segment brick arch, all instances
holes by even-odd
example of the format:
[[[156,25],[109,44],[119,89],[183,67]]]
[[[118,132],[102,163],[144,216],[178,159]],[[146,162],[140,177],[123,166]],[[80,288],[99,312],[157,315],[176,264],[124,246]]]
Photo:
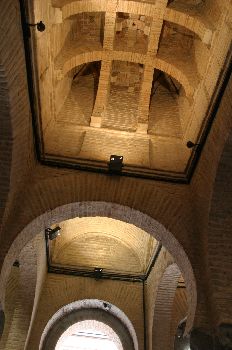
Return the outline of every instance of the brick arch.
[[[182,69],[179,68],[181,67],[176,66],[174,60],[173,62],[169,62],[164,59],[160,57],[154,59],[154,63],[153,64],[154,68],[158,69],[166,73],[177,80],[183,87],[185,91],[186,96],[190,98],[191,97],[193,96],[195,89],[194,83],[193,82],[193,78],[191,81],[191,77]]]
[[[52,317],[47,324],[43,332],[38,350],[47,350],[54,349],[57,342],[61,335],[72,325],[81,321],[94,319],[93,320],[102,322],[109,326],[118,336],[122,344],[123,349],[128,350],[138,350],[138,340],[133,325],[124,312],[114,305],[106,301],[95,299],[86,299],[73,302],[60,308]]]
[[[195,86],[191,78],[188,73],[182,70],[174,64],[176,62],[169,62],[161,57],[154,59],[152,63],[153,68],[158,69],[166,73],[177,80],[183,87],[185,91],[187,97],[192,97],[195,90]],[[63,66],[56,70],[57,75],[65,76],[67,73],[77,66],[86,63],[103,60],[107,58],[107,53],[102,50],[97,51],[93,51],[87,52],[71,57],[63,63]],[[145,60],[146,56],[134,52],[120,51],[113,51],[110,60],[120,60],[135,63],[145,64]]]
[[[36,218],[21,231],[11,246],[4,260],[0,280],[0,299],[4,305],[6,283],[10,269],[14,261],[14,257],[19,253],[29,240],[31,240],[37,233],[42,231],[47,227],[51,226],[52,224],[76,217],[108,217],[135,225],[154,237],[161,242],[174,258],[180,269],[185,280],[189,306],[188,313],[186,332],[190,331],[192,327],[194,319],[197,302],[197,293],[196,282],[192,267],[188,257],[179,241],[175,238],[173,234],[169,231],[161,224],[149,216],[135,209],[117,204],[108,202],[76,202],[57,207],[56,209],[49,211]]]
[[[76,2],[71,2],[63,5],[61,9],[62,12],[62,16],[63,20],[64,20],[70,17],[83,12],[106,12],[107,8],[107,1],[105,0],[101,0],[97,2],[93,0],[88,1],[84,0]]]
[[[231,293],[232,281],[231,277],[232,265],[232,255],[231,251],[232,247],[232,237],[231,233],[232,229],[232,181],[231,177],[232,169],[232,133],[230,133],[223,150],[218,167],[214,184],[209,215],[208,230],[208,248],[207,252],[209,280],[210,292],[212,300],[212,305],[214,305],[214,326],[216,326],[220,323],[232,323],[232,306]]]
[[[203,21],[201,17],[193,16],[187,13],[182,12],[172,7],[172,8],[167,7],[164,14],[164,19],[173,23],[183,26],[188,29],[194,32],[202,41],[204,43],[208,45],[210,43],[212,35],[212,30],[208,25],[207,21]],[[61,8],[63,21],[64,20],[74,15],[84,12],[107,12],[108,7],[106,0],[101,0],[97,3],[93,0],[88,1],[84,0],[80,0],[82,1],[65,3]],[[117,3],[117,9],[114,10],[120,12],[125,12],[125,7],[127,12],[140,15],[150,16],[153,12],[156,13],[157,9],[156,5],[150,4],[144,4],[140,2],[136,1],[125,1]],[[137,3],[137,6],[134,5]],[[156,19],[154,16],[154,20]]]
[[[203,20],[203,17],[199,17],[188,14],[177,10],[178,9],[172,8],[166,8],[165,15],[164,13],[164,18],[165,20],[182,26],[188,29],[194,33],[201,39],[204,44],[209,45],[211,41],[212,35],[213,33],[207,22]]]
[[[86,51],[77,55],[71,56],[68,60],[64,62],[62,69],[62,73],[65,75],[66,74],[71,70],[77,66],[82,65],[80,64],[88,63],[96,61],[100,61],[102,60],[104,56],[104,52],[103,51],[99,49],[100,50],[96,50],[90,51],[92,50]]]
[[[157,6],[153,4],[142,3],[138,1],[124,0],[120,2],[113,4],[109,4],[107,0],[101,0],[96,3],[94,0],[82,0],[77,2],[73,2],[70,0],[70,2],[66,3],[61,7],[62,15],[63,20],[79,13],[86,12],[108,12],[106,11],[113,12],[111,11],[120,12],[127,12],[139,15],[151,16],[153,13],[157,13]],[[166,4],[166,0],[163,0],[163,8]]]
[[[175,263],[168,266],[164,272],[159,285],[158,289],[155,303],[153,323],[152,340],[152,349],[157,350],[169,350],[174,348],[174,342],[172,345],[171,332],[171,324],[172,308],[176,290],[179,278],[181,273],[177,265]]]

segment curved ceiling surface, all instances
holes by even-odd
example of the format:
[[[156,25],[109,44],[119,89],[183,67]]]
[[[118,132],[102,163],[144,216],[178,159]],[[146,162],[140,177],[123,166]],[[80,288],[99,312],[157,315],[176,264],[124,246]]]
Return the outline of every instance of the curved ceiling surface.
[[[52,265],[81,269],[92,270],[97,267],[109,272],[137,275],[144,275],[149,267],[156,251],[157,247],[157,241],[144,231],[135,226],[115,219],[95,217],[90,217],[86,218],[77,218],[58,223],[61,228],[61,235],[50,243],[50,256]]]
[[[215,99],[220,90],[226,68],[225,64],[231,41],[231,6],[227,0],[150,0],[146,1],[108,0],[37,0],[29,4],[29,23],[43,21],[47,28],[42,32],[34,30],[29,40],[33,48],[32,59],[36,84],[35,96],[37,100],[37,122],[40,139],[40,159],[51,164],[58,164],[107,171],[110,155],[123,156],[124,167],[122,172],[144,176],[154,176],[185,181],[189,175],[197,148],[186,148],[187,141],[195,143],[202,142],[207,132],[207,122],[212,117]]]

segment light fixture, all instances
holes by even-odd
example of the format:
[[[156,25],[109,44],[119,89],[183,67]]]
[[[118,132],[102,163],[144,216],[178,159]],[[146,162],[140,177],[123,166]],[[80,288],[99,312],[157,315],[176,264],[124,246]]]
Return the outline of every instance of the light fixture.
[[[45,231],[45,233],[46,237],[50,239],[50,240],[54,240],[58,235],[59,237],[61,228],[58,226],[57,225],[54,229],[50,228],[46,228]]]
[[[196,147],[201,145],[198,143],[193,143],[192,141],[188,141],[186,144],[187,148],[191,149]]]
[[[44,23],[41,21],[39,22],[38,22],[34,24],[30,24],[28,23],[27,25],[32,27],[36,27],[38,31],[42,32],[45,31],[46,27]]]
[[[103,268],[95,267],[94,270],[94,276],[96,280],[98,280],[102,278],[102,274]]]
[[[109,167],[109,172],[113,174],[120,174],[122,170],[123,164],[123,156],[113,155],[111,155],[110,158],[109,165],[108,163]]]
[[[111,309],[111,305],[109,303],[103,302],[103,306],[107,312],[108,311]]]
[[[13,264],[14,267],[20,267],[20,264],[18,260],[15,260]]]

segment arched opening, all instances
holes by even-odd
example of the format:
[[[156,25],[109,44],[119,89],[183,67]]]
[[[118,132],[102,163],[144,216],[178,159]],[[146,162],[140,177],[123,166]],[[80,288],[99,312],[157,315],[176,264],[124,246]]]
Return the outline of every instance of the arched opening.
[[[179,138],[183,136],[182,121],[180,118],[180,94],[185,95],[184,90],[179,82],[175,79],[169,75],[157,69],[154,69],[152,85],[151,91],[150,102],[148,125],[148,133],[152,135],[156,135],[158,129],[160,135],[165,136],[170,135]]]
[[[69,350],[71,347],[78,350],[86,349],[128,350],[138,350],[138,343],[135,331],[132,324],[126,315],[118,308],[114,305],[105,301],[94,299],[87,299],[74,302],[63,307],[56,312],[49,321],[44,330],[40,341],[39,350]]]
[[[57,121],[62,122],[68,121],[74,125],[79,125],[86,126],[90,125],[91,116],[93,111],[94,106],[97,93],[99,77],[100,73],[101,65],[101,61],[94,61],[92,62],[84,63],[75,67],[68,72],[66,74],[62,80],[57,82],[57,85],[55,90],[56,100],[56,109],[60,104],[60,102],[63,102],[58,111],[57,109]]]
[[[158,288],[155,305],[154,311],[153,328],[153,348],[159,350],[157,349],[168,350],[173,349],[173,339],[171,339],[171,334],[172,310],[175,294],[178,283],[181,273],[177,265],[173,264],[167,267],[163,275]]]
[[[103,272],[105,275],[99,277],[93,274],[88,289],[88,294],[90,297],[106,295],[106,290],[110,298],[109,290],[112,286],[110,281],[104,288],[105,279],[112,276],[112,270],[116,268],[113,262],[113,255],[119,256],[118,268],[123,258],[123,253],[120,258],[117,246],[121,240],[128,239],[128,242],[124,241],[124,249],[132,254],[128,264],[128,268],[133,270],[128,270],[126,278],[130,277],[129,284],[128,295],[130,296],[132,285],[135,285],[132,279],[138,279],[142,282],[144,277],[141,277],[141,269],[144,265],[143,256],[144,254],[142,249],[146,246],[147,242],[153,242],[154,238],[162,243],[164,255],[167,249],[178,266],[185,280],[188,301],[187,322],[186,333],[190,330],[193,324],[196,301],[196,288],[195,281],[191,265],[186,254],[181,246],[171,233],[155,220],[142,213],[127,207],[115,204],[102,202],[83,202],[81,203],[74,203],[58,208],[51,212],[45,214],[38,218],[24,229],[14,242],[5,259],[1,275],[1,282],[0,289],[2,302],[4,303],[6,282],[9,272],[9,264],[20,251],[37,232],[41,232],[42,237],[44,237],[43,230],[47,227],[53,227],[52,224],[60,224],[64,234],[59,243],[59,239],[50,242],[57,250],[52,258],[57,259],[56,263],[60,263],[61,259],[65,258],[65,250],[69,251],[69,256],[72,257],[72,252],[73,246],[62,241],[65,237],[65,227],[61,225],[67,225],[69,221],[79,223],[76,227],[78,230],[77,245],[83,248],[82,253],[88,250],[86,245],[85,248],[81,242],[84,233],[88,235],[87,243],[88,241],[91,247],[91,236],[100,236],[100,231],[104,232],[104,239],[99,241],[97,246],[95,240],[95,250],[100,256],[106,254],[100,248],[105,246],[108,239],[111,239],[110,244],[107,249],[107,255],[110,246],[114,253],[109,260],[113,265],[108,266],[104,265]],[[55,289],[48,286],[44,293],[42,300],[43,304],[43,309],[47,309],[48,317],[57,312],[52,303],[47,304],[48,298],[59,298],[58,306],[64,302],[62,291],[61,293],[62,288],[66,288],[64,295],[67,295],[66,302],[71,302],[75,300],[75,294],[68,293],[74,277],[66,279],[62,277],[55,277],[49,283],[53,286],[58,280],[59,284]],[[142,303],[143,298],[142,283],[140,283],[137,292],[137,296],[134,300],[134,305],[131,309],[140,308],[139,320],[143,319],[144,310]],[[86,296],[86,288],[85,277],[82,273],[77,283],[79,289],[73,285],[79,298]],[[75,243],[75,231],[74,226],[68,232],[70,242]],[[128,310],[131,301],[131,297],[127,300],[123,293],[122,301]],[[101,267],[98,261],[104,264],[104,259],[94,261],[92,265],[86,268]],[[47,319],[43,319],[36,330],[39,336],[39,326],[42,330]],[[122,231],[122,236],[117,238],[112,230],[113,226],[117,232]],[[84,228],[88,225],[88,230],[82,232],[81,223],[84,223]],[[143,342],[144,336],[140,330],[140,343]],[[137,239],[131,240],[134,244],[130,245],[130,237],[135,237],[137,234]],[[97,230],[97,220],[102,228]],[[139,329],[138,320],[134,319],[137,328]],[[116,293],[110,297],[116,298],[118,294],[116,289]],[[78,261],[81,262],[80,249]],[[71,268],[74,263],[69,259]],[[119,274],[120,278],[125,278],[125,273],[123,276]],[[136,250],[139,255],[133,255]],[[106,222],[110,223],[107,229]],[[127,252],[124,255],[130,258]],[[52,305],[49,310],[47,305]],[[89,256],[86,260],[90,261]],[[113,303],[113,299],[109,302]]]
[[[55,350],[66,350],[75,348],[79,350],[89,349],[92,350],[96,349],[109,350],[123,350],[120,340],[115,332],[108,326],[102,322],[97,321],[93,320],[89,320],[85,321],[81,321],[71,326],[62,334],[57,343]]]

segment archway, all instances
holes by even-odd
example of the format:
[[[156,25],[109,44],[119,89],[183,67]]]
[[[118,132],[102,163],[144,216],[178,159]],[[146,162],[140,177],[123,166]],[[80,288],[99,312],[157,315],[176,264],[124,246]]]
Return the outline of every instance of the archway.
[[[138,350],[138,343],[135,331],[132,324],[125,314],[117,307],[105,301],[95,299],[95,300],[88,299],[74,302],[63,307],[56,312],[47,324],[42,335],[39,350],[49,350],[57,348],[56,346],[59,342],[63,334],[72,326],[85,321],[95,321],[99,322],[94,326],[98,328],[104,327],[104,332],[110,334],[111,332],[111,338],[117,346],[118,350],[124,349],[129,350]]]
[[[58,341],[56,345],[55,350],[61,350],[66,349],[70,347],[76,346],[81,350],[90,349],[94,350],[96,347],[102,350],[123,350],[121,342],[119,338],[112,328],[102,322],[91,319],[77,322],[68,328],[61,336]]]
[[[13,243],[4,261],[0,279],[0,299],[4,305],[6,282],[10,272],[10,268],[14,261],[14,257],[19,253],[29,240],[31,240],[37,233],[42,231],[53,224],[69,219],[77,217],[86,217],[90,216],[95,217],[108,217],[135,225],[153,236],[162,243],[174,258],[183,276],[185,281],[189,308],[187,318],[186,333],[190,331],[193,324],[197,300],[197,294],[196,283],[192,267],[187,255],[183,248],[174,236],[162,225],[154,219],[143,213],[128,207],[113,203],[103,202],[78,202],[76,203],[71,203],[57,208],[51,211],[45,213],[34,220],[22,230]]]
[[[159,285],[155,304],[153,324],[153,331],[152,335],[153,339],[153,348],[156,350],[160,349],[165,350],[173,349],[173,344],[171,344],[171,338],[170,336],[172,309],[174,298],[178,282],[181,272],[176,264],[170,264],[166,269],[163,275]]]

